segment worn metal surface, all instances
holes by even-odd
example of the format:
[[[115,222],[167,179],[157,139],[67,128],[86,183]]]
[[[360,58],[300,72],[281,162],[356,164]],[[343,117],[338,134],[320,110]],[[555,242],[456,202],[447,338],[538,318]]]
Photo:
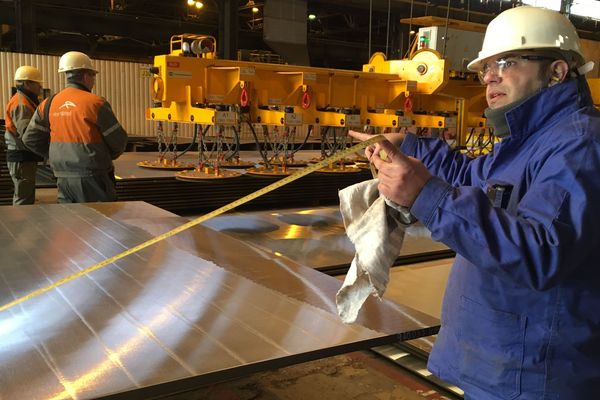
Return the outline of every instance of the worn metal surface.
[[[204,227],[196,227],[8,310],[0,314],[0,399],[56,399],[108,397],[143,398],[185,389],[196,385],[372,346],[432,334],[437,330],[437,320],[406,307],[385,301],[368,301],[357,324],[350,326],[341,323],[335,313],[334,296],[340,282],[282,257],[250,248],[242,242]],[[0,244],[4,250],[0,268],[0,300],[3,304],[122,251],[182,223],[183,219],[141,202],[123,203],[0,207]]]
[[[238,213],[225,215],[206,221],[205,225],[267,251],[285,256],[302,264],[325,272],[349,267],[355,252],[355,248],[346,235],[341,215],[338,206],[303,208]],[[398,264],[406,260],[414,262],[415,257],[421,257],[438,255],[447,257],[451,255],[447,246],[431,239],[430,234],[422,225],[417,224],[407,228],[403,245],[399,252]]]

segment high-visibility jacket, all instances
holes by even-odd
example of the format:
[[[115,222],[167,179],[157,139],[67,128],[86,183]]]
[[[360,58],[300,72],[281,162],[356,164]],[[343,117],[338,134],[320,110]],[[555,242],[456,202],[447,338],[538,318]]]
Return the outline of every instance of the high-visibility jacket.
[[[43,101],[37,109],[22,139],[26,147],[39,155],[47,156],[56,177],[81,177],[105,174],[110,172],[113,168],[112,160],[116,159],[124,152],[127,141],[127,134],[116,118],[108,102],[103,98],[90,92],[81,85],[69,83],[67,87],[51,98]],[[49,108],[45,104],[51,99]],[[48,108],[48,116],[44,114]]]
[[[433,238],[444,243],[457,253],[449,278],[443,302],[441,328],[429,359],[428,367],[433,373],[465,390],[465,399],[600,399],[600,265],[598,254],[600,247],[600,112],[594,108],[587,84],[582,77],[543,90],[508,112],[506,116],[510,134],[494,147],[493,153],[471,160],[447,147],[442,141],[408,136],[401,146],[402,151],[421,160],[435,176],[426,184],[411,207],[411,211],[431,232]]]
[[[5,140],[7,148],[7,161],[12,162],[37,161],[41,161],[42,158],[26,149],[22,141],[22,137],[35,111],[37,105],[37,101],[33,95],[19,89],[12,97],[7,104],[5,114],[5,124],[6,128],[5,135]]]

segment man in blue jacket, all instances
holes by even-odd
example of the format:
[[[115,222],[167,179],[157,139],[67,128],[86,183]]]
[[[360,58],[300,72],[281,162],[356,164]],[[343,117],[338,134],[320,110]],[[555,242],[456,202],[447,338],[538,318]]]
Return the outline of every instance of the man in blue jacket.
[[[593,106],[588,85],[583,75],[592,68],[585,63],[577,33],[569,20],[558,12],[532,7],[518,7],[503,12],[488,25],[480,56],[468,65],[471,70],[476,71],[485,87],[488,106],[486,116],[502,139],[490,154],[472,160],[449,148],[443,141],[396,134],[392,142],[384,141],[366,154],[379,170],[379,193],[407,208],[432,232],[432,237],[448,245],[457,255],[448,282],[443,303],[441,328],[429,359],[428,368],[436,375],[462,388],[467,399],[600,399],[600,264],[597,253],[600,248],[600,113]],[[368,135],[352,131],[354,138],[365,139]],[[378,156],[381,148],[388,153],[386,161]]]

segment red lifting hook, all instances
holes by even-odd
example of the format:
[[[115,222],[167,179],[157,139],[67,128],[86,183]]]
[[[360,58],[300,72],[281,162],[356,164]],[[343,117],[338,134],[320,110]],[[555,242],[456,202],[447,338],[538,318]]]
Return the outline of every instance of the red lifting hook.
[[[308,94],[308,91],[304,93],[302,99],[302,104],[301,104],[303,109],[308,109],[310,105],[311,102],[309,92]]]
[[[405,100],[404,105],[404,111],[408,113],[411,113],[413,108],[413,102],[411,98],[409,97],[408,96]]]
[[[247,106],[248,102],[248,96],[247,89],[244,87],[241,92],[240,97],[240,103],[243,107]]]

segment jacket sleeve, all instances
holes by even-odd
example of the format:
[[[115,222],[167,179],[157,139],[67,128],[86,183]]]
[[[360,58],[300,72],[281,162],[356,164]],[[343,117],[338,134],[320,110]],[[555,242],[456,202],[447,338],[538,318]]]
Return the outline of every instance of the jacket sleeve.
[[[405,138],[400,148],[406,155],[415,157],[422,161],[428,169],[430,173],[441,178],[445,181],[453,185],[466,185],[470,184],[470,175],[469,171],[477,164],[481,164],[485,156],[474,159],[468,157],[458,151],[451,148],[442,140],[435,138],[419,138],[412,134],[408,134]]]
[[[104,101],[98,112],[97,124],[105,142],[110,152],[111,157],[113,160],[119,157],[125,150],[127,142],[127,133],[121,125],[114,114],[110,105],[107,101]]]
[[[474,186],[454,186],[437,177],[432,178],[423,189],[410,210],[432,233],[432,237],[446,244],[471,263],[492,273],[508,276],[518,285],[524,285],[539,290],[546,289],[561,281],[575,269],[582,267],[584,260],[591,260],[591,252],[598,248],[600,204],[600,145],[594,139],[563,141],[544,159],[536,160],[535,176],[514,210],[510,211],[493,206],[482,189]]]
[[[11,117],[14,122],[17,131],[18,137],[22,137],[33,115],[34,111],[29,107],[23,104],[19,104],[11,110]]]
[[[47,159],[48,157],[50,141],[50,131],[47,120],[42,115],[46,100],[45,100],[37,108],[28,124],[22,137],[23,144],[32,152]]]

